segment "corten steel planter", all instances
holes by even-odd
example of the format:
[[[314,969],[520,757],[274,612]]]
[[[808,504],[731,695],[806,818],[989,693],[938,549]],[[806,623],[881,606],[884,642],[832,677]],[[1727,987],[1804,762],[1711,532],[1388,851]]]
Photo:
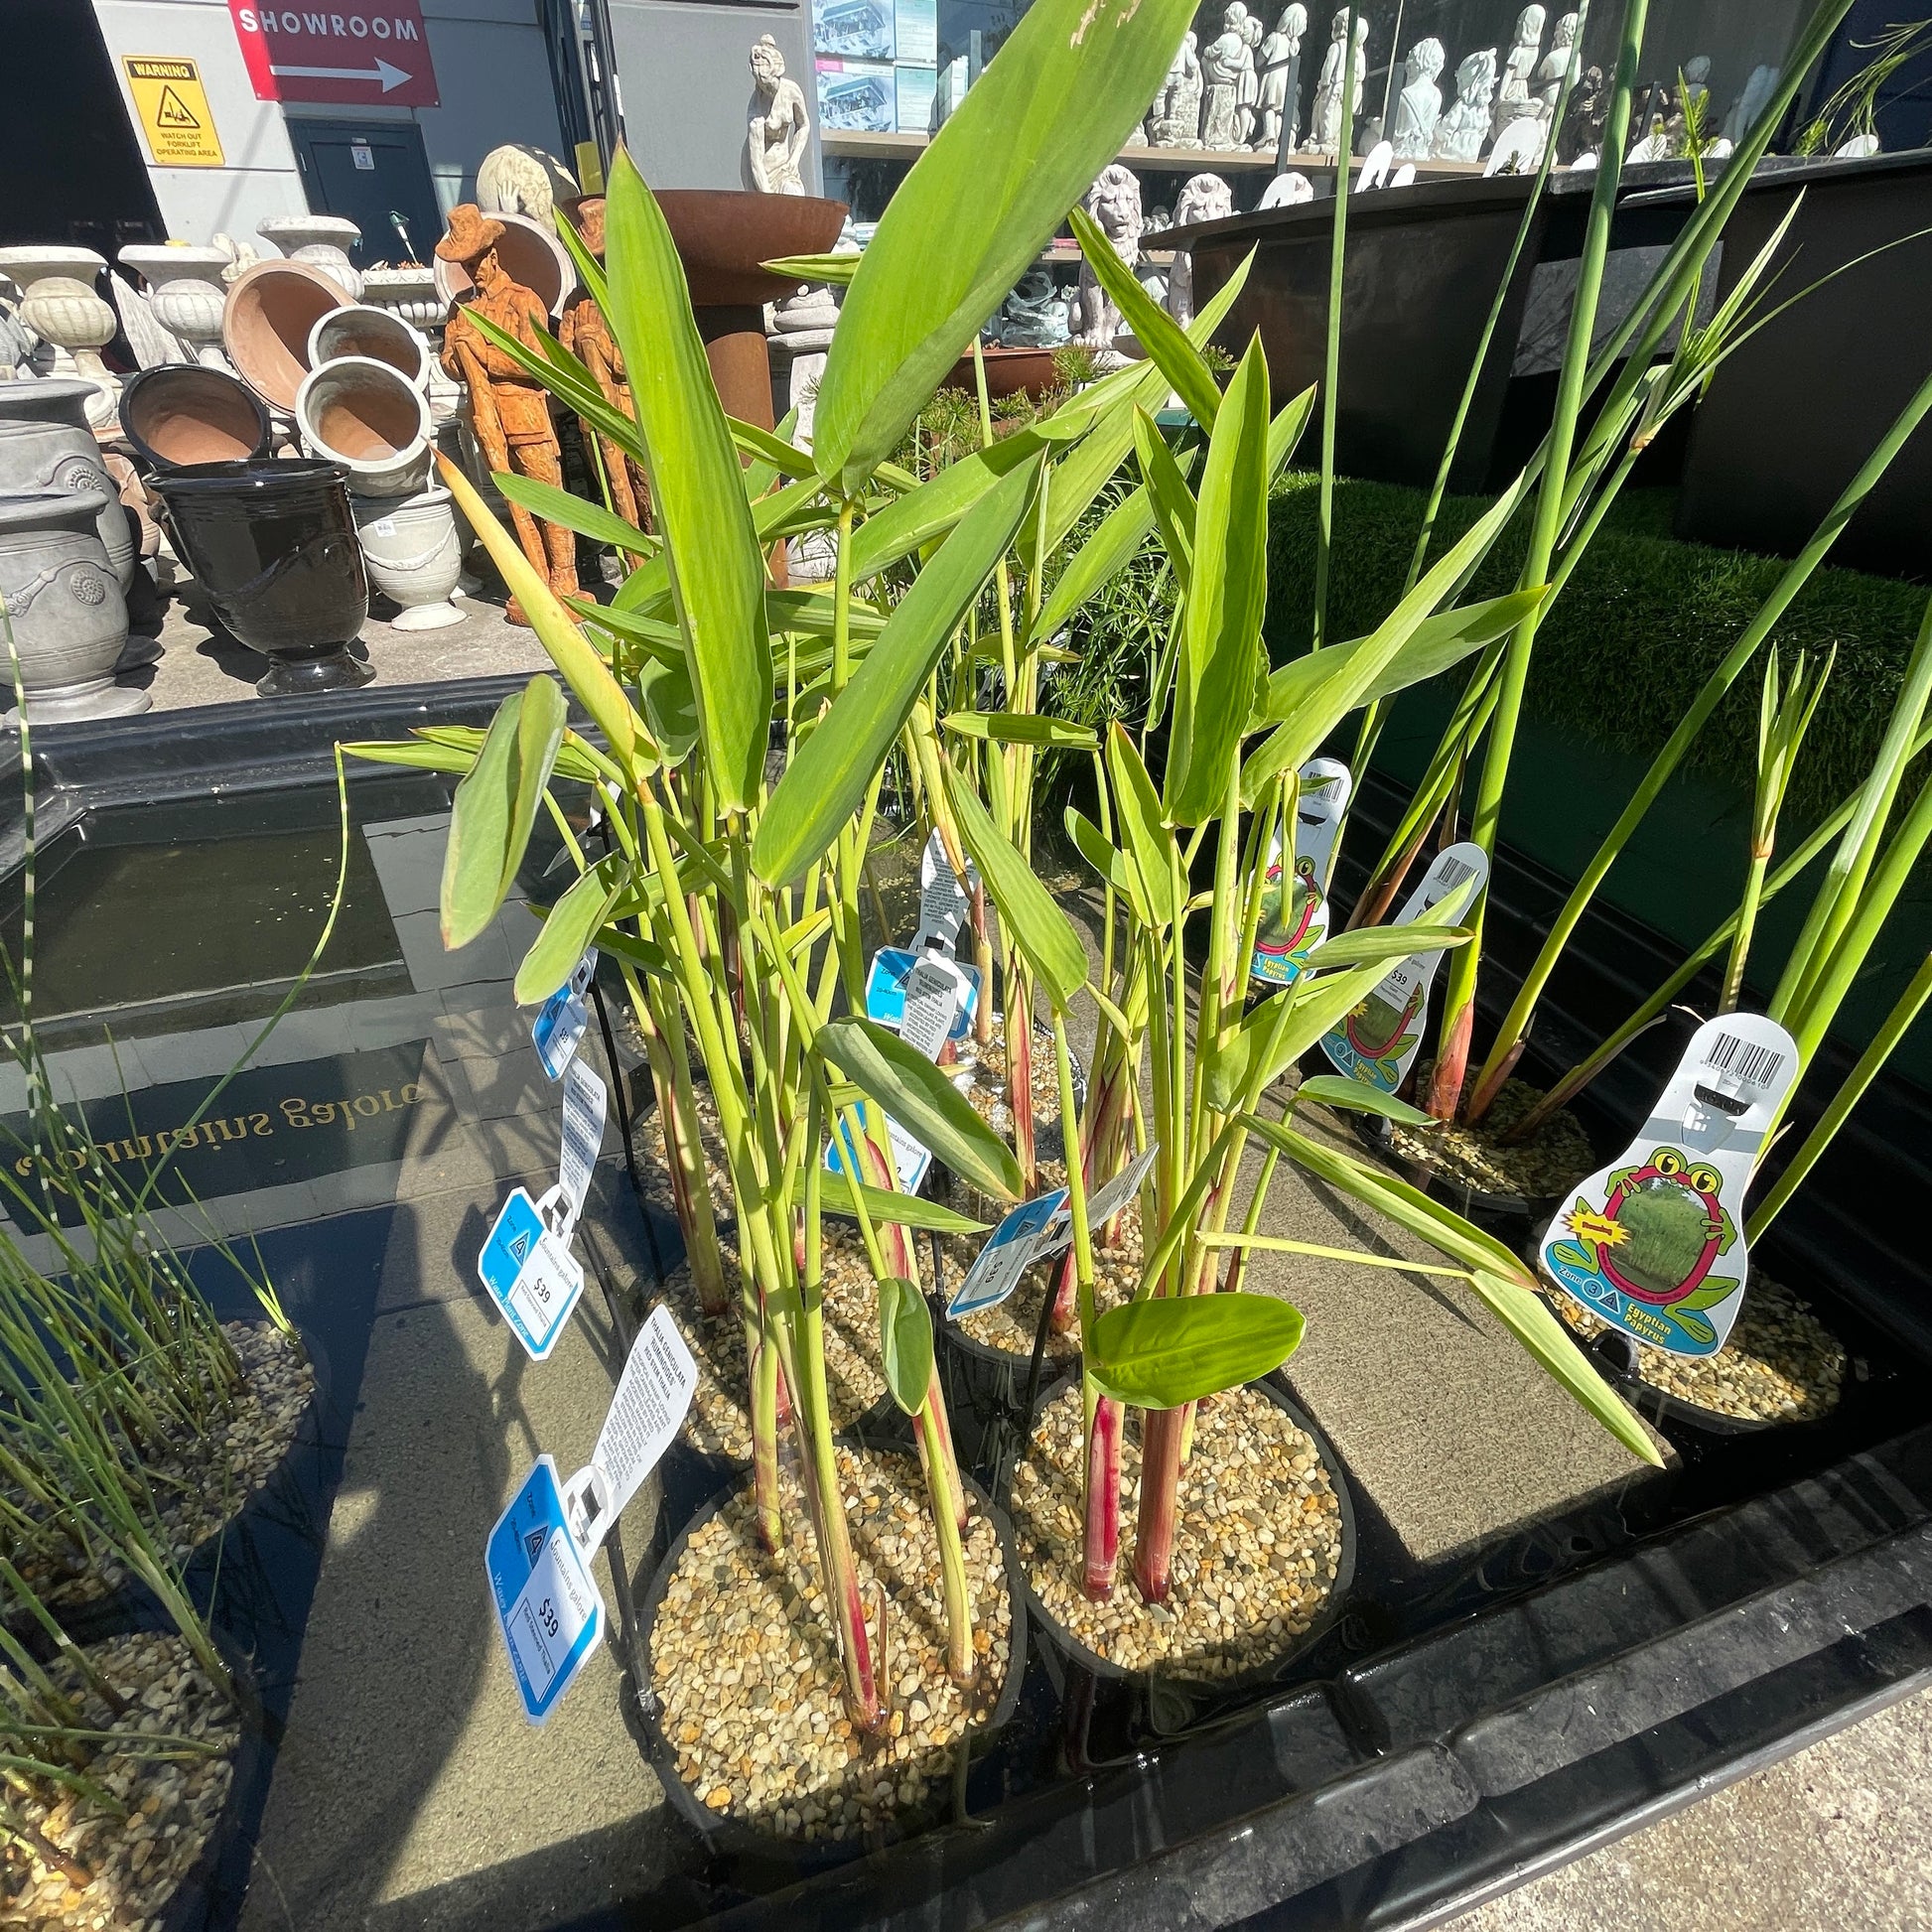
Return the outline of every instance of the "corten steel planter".
[[[191,364],[163,364],[128,378],[121,399],[122,428],[137,456],[152,473],[210,462],[239,462],[267,455],[272,434],[269,415],[255,395],[225,370]]]
[[[989,400],[998,400],[1023,390],[1036,402],[1055,384],[1054,348],[986,346],[982,347]],[[942,380],[941,386],[977,393],[977,381],[973,355],[969,349]]]
[[[1781,250],[1790,294],[1835,275],[1785,309],[1727,355],[1694,414],[1674,529],[1678,537],[1792,556],[1801,548],[1926,375],[1925,320],[1932,306],[1932,150],[1808,163],[1754,179],[1727,224],[1717,292],[1725,300],[1802,192],[1804,200]],[[1921,424],[1837,541],[1834,563],[1923,579],[1932,569],[1932,434]]]
[[[308,343],[316,322],[331,311],[347,305],[340,284],[308,262],[283,259],[261,261],[238,277],[229,289],[221,329],[228,357],[249,388],[271,408],[291,413],[302,378],[310,371]]]
[[[375,671],[346,652],[367,617],[367,577],[341,472],[334,464],[298,460],[191,465],[156,479],[173,539],[226,629],[239,641],[273,659],[272,669],[255,686],[264,697],[337,690],[366,683]]]
[[[689,283],[691,299],[720,399],[729,415],[762,428],[774,428],[769,360],[762,320],[762,305],[794,294],[797,284],[763,270],[761,262],[787,256],[828,252],[837,240],[848,209],[845,204],[817,198],[722,190],[673,190],[657,196]]]
[[[1535,178],[1496,177],[1420,183],[1352,198],[1348,207],[1336,436],[1336,469],[1347,476],[1423,487],[1432,484]],[[1289,397],[1320,381],[1324,369],[1332,202],[1324,199],[1165,232],[1162,242],[1192,249],[1197,309],[1215,296],[1253,249],[1255,265],[1215,339],[1237,354],[1258,329],[1268,360],[1273,394]],[[1553,295],[1580,251],[1594,177],[1587,174],[1553,176],[1534,220],[1481,370],[1450,478],[1451,489],[1480,492],[1502,486],[1549,427],[1555,399],[1555,367],[1516,376],[1519,341],[1538,277]],[[1635,294],[1653,257],[1617,254],[1668,245],[1688,217],[1687,207],[1651,204],[1651,190],[1673,184],[1683,164],[1659,164],[1634,171],[1635,186],[1621,193],[1612,232],[1612,282]]]

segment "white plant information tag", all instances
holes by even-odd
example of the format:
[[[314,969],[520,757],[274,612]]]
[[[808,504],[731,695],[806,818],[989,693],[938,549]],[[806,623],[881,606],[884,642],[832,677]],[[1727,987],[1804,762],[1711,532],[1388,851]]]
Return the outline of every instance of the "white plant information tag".
[[[931,947],[917,960],[905,982],[904,1009],[899,1031],[902,1038],[929,1060],[936,1061],[967,992],[966,975],[956,962],[936,947]]]
[[[997,1305],[1012,1296],[1027,1268],[1064,1243],[1067,1217],[1068,1190],[1063,1187],[1013,1208],[996,1227],[946,1307],[951,1320]]]
[[[1683,1356],[1710,1356],[1723,1349],[1741,1306],[1748,1278],[1743,1197],[1768,1132],[1799,1070],[1798,1046],[1784,1028],[1761,1016],[1731,1012],[1701,1026],[1639,1134],[1619,1158],[1578,1185],[1571,1204],[1554,1218],[1538,1249],[1544,1274],[1591,1313],[1645,1344]]]
[[[584,1057],[571,1060],[564,1080],[562,1141],[559,1185],[566,1214],[565,1238],[580,1217],[605,1133],[608,1111],[607,1085]]]
[[[546,1075],[553,1080],[561,1078],[573,1059],[588,1024],[587,993],[596,969],[597,953],[593,947],[579,961],[566,984],[544,1001],[532,1025],[532,1036]]]
[[[978,874],[969,861],[966,881],[962,884],[948,862],[940,835],[936,829],[929,837],[920,861],[921,895],[919,927],[912,942],[912,950],[922,952],[928,944],[936,944],[948,953],[955,951],[959,932],[970,910],[972,889],[978,885]]]
[[[1348,766],[1337,759],[1317,758],[1301,766],[1299,794],[1294,808],[1296,824],[1295,848],[1297,860],[1309,862],[1312,881],[1323,894],[1328,893],[1341,827],[1352,792],[1352,775]]]
[[[1429,992],[1445,953],[1439,949],[1399,960],[1358,1007],[1320,1040],[1324,1053],[1340,1072],[1386,1093],[1394,1093],[1401,1085],[1420,1050]],[[1473,841],[1450,845],[1435,860],[1394,922],[1398,926],[1417,922],[1427,911],[1458,887],[1469,886],[1464,904],[1480,892],[1487,873],[1487,857]]]

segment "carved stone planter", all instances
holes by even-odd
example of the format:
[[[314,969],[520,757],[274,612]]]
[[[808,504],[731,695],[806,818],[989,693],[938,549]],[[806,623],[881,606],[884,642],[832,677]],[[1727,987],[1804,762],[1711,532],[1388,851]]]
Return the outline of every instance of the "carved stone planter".
[[[119,325],[115,309],[98,294],[94,280],[106,267],[103,258],[89,249],[52,244],[31,244],[0,248],[0,269],[22,289],[19,319],[55,350],[53,374],[82,378],[95,393],[87,399],[87,418],[95,429],[107,429],[113,422],[120,381],[103,365],[98,351],[113,338]]]
[[[129,715],[147,710],[153,701],[145,690],[116,687],[112,675],[127,639],[127,614],[121,591],[97,532],[100,515],[112,498],[99,489],[0,494],[0,598],[18,656],[30,725]],[[7,663],[2,688],[11,692],[13,667]]]
[[[179,339],[204,365],[226,370],[228,365],[220,345],[226,289],[221,276],[231,264],[228,255],[220,249],[145,244],[122,248],[118,260],[137,271],[148,281],[150,302],[155,319]]]
[[[293,214],[273,217],[257,224],[256,232],[281,250],[286,257],[311,264],[338,284],[352,303],[361,301],[364,280],[347,255],[346,248],[360,243],[360,228],[346,217],[324,214]]]
[[[115,486],[107,475],[86,414],[93,392],[89,383],[74,379],[48,378],[0,383],[0,492],[15,493],[89,491],[100,493],[105,499],[98,515],[98,534],[123,595],[132,581],[137,549]]]
[[[368,573],[376,588],[402,608],[391,626],[401,631],[430,629],[463,622],[466,615],[450,602],[459,582],[463,547],[448,488],[436,484],[403,499],[351,496],[350,501]]]

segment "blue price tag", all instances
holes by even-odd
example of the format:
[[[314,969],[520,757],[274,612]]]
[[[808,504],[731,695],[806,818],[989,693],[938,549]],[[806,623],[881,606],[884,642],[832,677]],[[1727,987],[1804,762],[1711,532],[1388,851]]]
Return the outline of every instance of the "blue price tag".
[[[588,1025],[587,995],[596,970],[597,954],[594,947],[583,955],[565,984],[543,1002],[532,1025],[533,1041],[547,1076],[553,1081],[561,1078],[571,1063]]]
[[[998,1225],[948,1304],[947,1314],[952,1320],[999,1304],[1012,1295],[1029,1266],[1066,1243],[1068,1192],[1063,1187],[1014,1208]]]
[[[533,1359],[543,1361],[554,1348],[584,1287],[584,1272],[565,1244],[550,1229],[524,1187],[513,1187],[485,1241],[478,1262],[479,1279],[502,1311],[506,1322]]]
[[[910,949],[883,947],[873,957],[866,988],[867,1017],[897,1032],[903,1024],[906,984],[921,955]],[[955,1041],[964,1039],[971,1030],[979,992],[979,973],[975,967],[961,965],[966,984],[959,1010],[955,1013],[947,1037]]]
[[[497,1623],[526,1718],[533,1724],[542,1724],[604,1638],[605,1609],[584,1556],[571,1534],[554,1458],[541,1454],[514,1499],[497,1520],[485,1541],[485,1566]]]

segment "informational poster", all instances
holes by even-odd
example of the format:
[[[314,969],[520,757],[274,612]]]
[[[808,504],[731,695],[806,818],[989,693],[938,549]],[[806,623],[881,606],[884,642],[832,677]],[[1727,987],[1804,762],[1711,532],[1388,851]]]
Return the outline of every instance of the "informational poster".
[[[901,64],[896,69],[897,91],[896,103],[897,127],[899,132],[925,133],[929,129],[937,75],[933,69],[911,67]]]
[[[815,62],[822,130],[829,132],[893,132],[895,123],[897,95],[895,70],[891,65],[819,56]]]
[[[896,53],[895,0],[813,0],[812,14],[815,53],[864,61],[893,61]]]
[[[896,31],[896,59],[901,67],[935,69],[937,62],[937,31],[936,0],[894,0]]]

